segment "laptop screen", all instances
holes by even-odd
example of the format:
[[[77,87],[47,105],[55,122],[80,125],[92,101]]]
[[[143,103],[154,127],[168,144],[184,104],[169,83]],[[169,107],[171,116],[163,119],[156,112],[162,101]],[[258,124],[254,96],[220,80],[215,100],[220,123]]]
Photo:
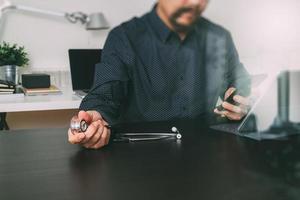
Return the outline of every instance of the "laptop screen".
[[[101,49],[69,49],[69,57],[71,74],[72,86],[73,90],[88,90],[92,88],[94,78],[95,64],[99,63],[101,59]]]

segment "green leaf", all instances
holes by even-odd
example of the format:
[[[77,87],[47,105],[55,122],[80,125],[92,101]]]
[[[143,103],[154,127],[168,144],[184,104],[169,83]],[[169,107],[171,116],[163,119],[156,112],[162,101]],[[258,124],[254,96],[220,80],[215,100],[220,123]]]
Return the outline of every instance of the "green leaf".
[[[19,46],[16,44],[12,44],[12,45],[6,42],[2,42],[4,43],[0,44],[0,66],[9,65],[14,65],[22,67],[28,65],[29,62],[28,55],[26,52],[24,47],[23,46]]]

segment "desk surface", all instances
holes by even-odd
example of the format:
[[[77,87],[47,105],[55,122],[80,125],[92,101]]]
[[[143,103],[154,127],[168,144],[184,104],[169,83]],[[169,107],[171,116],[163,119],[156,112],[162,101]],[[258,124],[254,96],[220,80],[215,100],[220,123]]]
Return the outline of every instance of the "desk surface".
[[[257,200],[300,199],[300,142],[299,137],[284,141],[258,142],[228,134],[212,131],[183,123],[177,125],[183,136],[181,143],[171,140],[134,143],[114,143],[100,150],[87,150],[74,145],[67,144],[66,129],[16,131],[0,132],[0,199],[73,199],[131,199],[207,199],[244,200],[253,199]],[[164,126],[151,124],[151,128],[161,129],[172,126],[165,123]]]
[[[62,89],[63,93],[61,94],[42,95],[38,96],[26,96],[18,97],[0,98],[0,112],[15,112],[32,111],[55,110],[68,109],[72,109],[79,108],[80,102],[81,102],[81,98],[80,98],[75,95],[74,95],[72,91]]]

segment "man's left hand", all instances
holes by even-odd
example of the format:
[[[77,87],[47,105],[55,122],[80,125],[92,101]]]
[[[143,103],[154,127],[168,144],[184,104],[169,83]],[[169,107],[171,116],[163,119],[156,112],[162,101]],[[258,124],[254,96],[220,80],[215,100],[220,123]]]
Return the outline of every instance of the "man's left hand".
[[[237,105],[229,104],[231,103],[226,102],[226,100],[230,95],[232,93],[237,89],[234,88],[230,88],[226,91],[225,96],[225,100],[222,104],[223,108],[225,109],[224,111],[220,111],[216,109],[215,108],[214,112],[222,117],[226,117],[230,120],[236,120],[236,121],[240,120],[248,113],[249,105],[249,98],[238,95],[236,95],[233,97],[234,101],[238,103]]]

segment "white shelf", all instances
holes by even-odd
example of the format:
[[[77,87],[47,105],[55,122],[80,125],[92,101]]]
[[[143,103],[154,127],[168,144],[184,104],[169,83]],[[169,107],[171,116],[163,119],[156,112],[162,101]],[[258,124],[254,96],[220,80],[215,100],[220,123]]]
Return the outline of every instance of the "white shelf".
[[[70,109],[78,109],[82,99],[74,95],[73,91],[63,90],[62,89],[63,93],[61,94],[56,94],[37,96],[28,96],[12,98],[11,97],[7,98],[1,98],[1,95],[0,98],[0,112],[12,112],[35,111],[55,110]]]

